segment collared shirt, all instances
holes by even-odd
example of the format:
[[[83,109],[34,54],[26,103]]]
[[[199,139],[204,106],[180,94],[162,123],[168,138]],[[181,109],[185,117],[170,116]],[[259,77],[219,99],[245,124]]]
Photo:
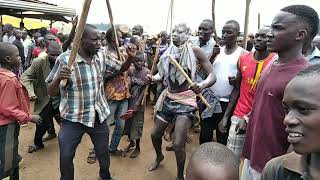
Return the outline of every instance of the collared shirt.
[[[2,41],[5,42],[13,43],[15,40],[16,39],[15,36],[11,35],[10,38],[7,33],[3,36],[3,37]]]
[[[320,62],[320,50],[315,46],[314,45],[314,49],[312,53],[305,58],[309,61],[309,63],[313,65],[315,64],[319,64]]]
[[[213,52],[213,48],[216,43],[212,37],[209,41],[208,40],[204,46],[200,47],[200,41],[199,37],[193,37],[195,38],[190,38],[189,42],[190,41],[191,41],[193,45],[194,45],[200,48],[204,51],[208,58],[210,58],[211,57]]]
[[[288,154],[286,154],[282,156],[274,158],[267,163],[262,173],[261,180],[311,180],[311,177],[306,173],[307,161],[307,155],[300,155],[294,152]]]
[[[104,90],[104,79],[120,70],[121,66],[122,65],[107,58],[103,52],[98,52],[98,55],[94,56],[90,64],[79,55],[76,56],[76,60],[72,67],[72,71],[71,76],[68,80],[68,82],[65,87],[60,84],[60,90],[61,100],[59,108],[60,112],[62,118],[73,122],[78,122],[90,127],[94,127],[96,112],[99,114],[100,123],[104,121],[110,113],[109,108]],[[63,65],[67,64],[71,51],[67,51],[58,57],[54,66],[46,81],[49,84],[58,74]]]
[[[14,73],[6,69],[2,68],[0,68],[0,126],[4,125],[18,121],[20,123],[24,123],[22,124],[29,122],[31,119],[31,115],[29,112],[29,98],[26,89],[22,86],[17,77]]]

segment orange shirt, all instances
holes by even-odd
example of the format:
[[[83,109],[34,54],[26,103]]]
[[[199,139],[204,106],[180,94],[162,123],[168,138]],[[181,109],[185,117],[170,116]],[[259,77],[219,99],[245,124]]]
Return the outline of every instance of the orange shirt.
[[[4,125],[12,123],[17,121],[22,124],[29,122],[31,119],[31,115],[29,112],[29,99],[28,94],[26,90],[19,81],[16,75],[12,72],[6,69],[2,68],[0,68],[0,125]]]

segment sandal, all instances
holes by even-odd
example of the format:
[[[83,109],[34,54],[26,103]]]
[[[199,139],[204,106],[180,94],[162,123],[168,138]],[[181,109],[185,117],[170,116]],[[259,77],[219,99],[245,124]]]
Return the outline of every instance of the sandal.
[[[39,146],[35,145],[31,145],[33,146],[29,146],[28,149],[28,153],[32,153],[44,148],[44,147]]]
[[[87,158],[87,163],[92,164],[94,164],[96,162],[97,158],[94,150],[92,149],[90,149],[89,154]]]
[[[124,151],[120,150],[116,149],[118,150],[113,151],[109,151],[110,155],[118,157],[126,157],[126,153]]]

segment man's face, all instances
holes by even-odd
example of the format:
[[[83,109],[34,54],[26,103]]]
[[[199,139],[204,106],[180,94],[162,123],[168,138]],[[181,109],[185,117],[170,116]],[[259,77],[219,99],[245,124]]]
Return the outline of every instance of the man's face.
[[[222,30],[222,39],[225,44],[231,44],[236,43],[237,39],[238,35],[239,37],[239,32],[236,28],[234,24],[230,23],[226,24],[225,24]]]
[[[22,38],[22,32],[20,30],[16,29],[14,31],[15,37],[19,39]]]
[[[269,52],[280,52],[285,51],[296,45],[298,43],[300,31],[304,29],[301,23],[297,17],[291,13],[280,11],[281,12],[277,14],[273,20],[270,33],[267,34],[268,38],[267,47]]]
[[[136,35],[141,36],[142,34],[141,30],[138,26],[134,26],[132,30],[132,35]]]
[[[23,31],[22,34],[22,39],[26,39],[28,35],[29,34],[25,31]]]
[[[94,29],[89,29],[87,33],[86,32],[86,36],[82,38],[82,47],[91,54],[96,54],[99,50],[100,49],[102,44],[101,43],[101,34],[98,30]]]
[[[62,52],[63,51],[59,48],[60,49],[56,48],[48,48],[47,55],[48,53],[48,59],[51,64],[54,64],[57,58]]]
[[[270,31],[269,28],[261,28],[263,29],[259,29],[255,35],[254,39],[253,40],[255,49],[258,51],[263,51],[267,49],[267,48],[266,44],[268,39],[267,36],[267,35],[269,32]]]
[[[302,77],[298,77],[294,79],[290,82],[285,90],[283,100],[283,105],[286,115],[284,121],[285,126],[286,124],[286,131],[288,134],[288,142],[292,144],[294,151],[300,154],[315,153],[320,153],[320,143],[319,139],[320,135],[320,95],[319,97],[320,89],[320,81],[318,75],[312,75],[310,76]]]
[[[12,68],[16,68],[20,67],[21,62],[21,58],[19,54],[18,48],[14,46],[13,46],[9,48],[10,54],[8,57],[9,62],[10,60],[10,65]]]
[[[203,22],[199,25],[198,30],[198,34],[200,41],[205,41],[205,42],[209,41],[213,32],[213,30],[209,23],[207,22]]]
[[[56,36],[55,36],[51,34],[49,34],[48,36],[47,34],[47,39],[46,44],[48,45],[53,42],[56,42]]]
[[[135,67],[137,70],[141,70],[143,67],[145,63],[144,59],[141,58],[143,57],[138,57],[134,59],[133,63]]]
[[[243,39],[244,41],[243,37],[238,37],[237,40],[237,45],[241,47],[243,47],[243,42],[244,44]]]
[[[177,26],[174,30],[173,28],[172,37],[173,43],[175,46],[179,46],[185,43],[186,41],[187,43],[188,37],[187,30],[182,26]]]

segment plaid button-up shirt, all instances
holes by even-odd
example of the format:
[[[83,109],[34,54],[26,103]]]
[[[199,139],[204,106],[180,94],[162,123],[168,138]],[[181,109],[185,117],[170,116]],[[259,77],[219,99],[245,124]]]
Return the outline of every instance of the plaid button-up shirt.
[[[75,62],[71,68],[72,72],[67,84],[64,86],[60,85],[61,102],[59,108],[62,118],[74,122],[78,122],[90,127],[94,127],[96,112],[98,112],[100,122],[104,121],[110,113],[109,108],[104,90],[104,79],[108,76],[115,74],[120,70],[121,64],[111,59],[102,52],[98,52],[98,54],[93,57],[92,61],[89,65],[81,56],[77,55]],[[58,57],[52,70],[46,80],[48,84],[56,77],[62,66],[67,64],[70,54],[69,50]]]

